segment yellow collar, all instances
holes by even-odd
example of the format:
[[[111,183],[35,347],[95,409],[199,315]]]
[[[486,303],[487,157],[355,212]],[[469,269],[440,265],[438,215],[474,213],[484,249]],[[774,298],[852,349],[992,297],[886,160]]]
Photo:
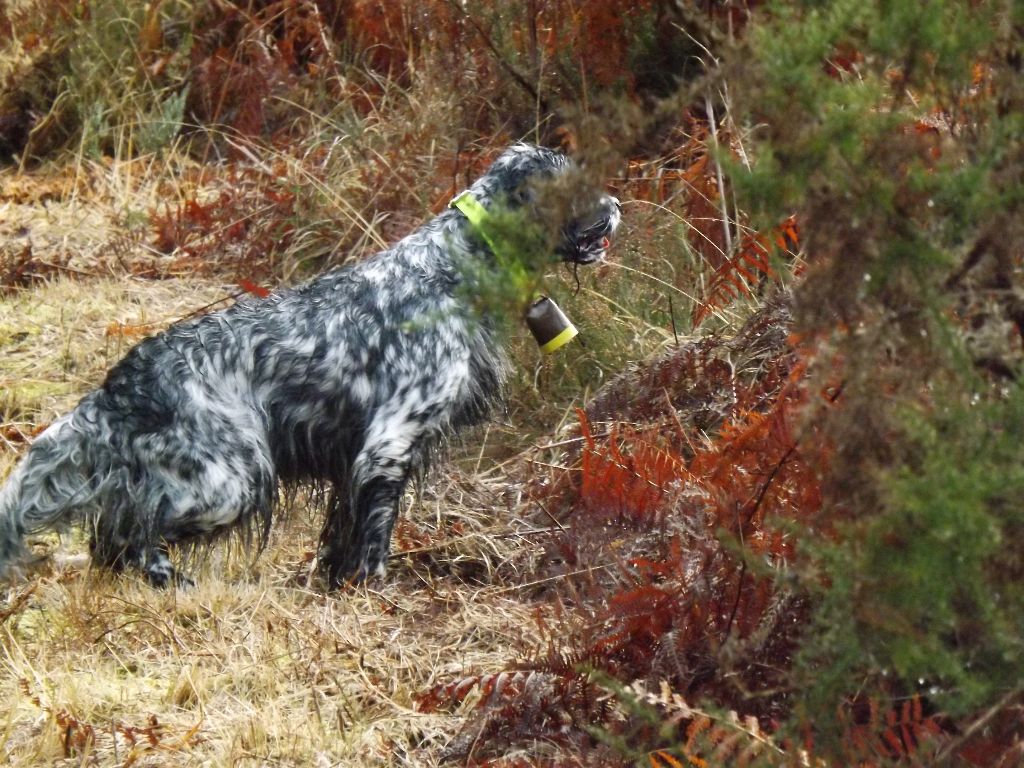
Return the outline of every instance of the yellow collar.
[[[449,206],[455,208],[465,215],[474,229],[485,241],[495,255],[499,254],[495,244],[487,233],[487,224],[490,214],[468,189],[458,195],[450,202]]]

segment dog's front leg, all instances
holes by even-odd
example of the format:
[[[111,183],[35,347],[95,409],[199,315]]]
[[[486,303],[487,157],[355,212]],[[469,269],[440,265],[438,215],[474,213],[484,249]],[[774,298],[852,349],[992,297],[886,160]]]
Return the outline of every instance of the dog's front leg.
[[[343,489],[335,489],[321,539],[320,570],[329,587],[338,587],[351,582],[361,582],[373,576],[383,576],[390,547],[390,540],[398,512],[399,503],[408,482],[415,449],[422,429],[418,425],[392,422],[371,431],[366,443],[353,464],[348,502],[345,506],[338,502]]]
[[[399,505],[407,483],[408,467],[389,466],[381,468],[360,487],[355,501],[357,530],[353,540],[354,576],[359,581],[372,577],[381,577],[385,573],[391,538],[398,513]]]

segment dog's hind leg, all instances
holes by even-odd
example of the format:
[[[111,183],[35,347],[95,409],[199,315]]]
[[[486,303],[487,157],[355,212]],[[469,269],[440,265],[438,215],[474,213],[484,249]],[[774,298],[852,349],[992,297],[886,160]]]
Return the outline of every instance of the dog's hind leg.
[[[177,570],[170,560],[168,546],[146,521],[158,520],[159,516],[125,513],[127,498],[121,504],[122,513],[113,513],[111,508],[94,518],[91,525],[90,547],[93,563],[117,572],[132,568],[141,572],[148,582],[156,588],[164,588],[171,585],[192,586],[193,582]]]
[[[102,547],[98,547],[95,534],[91,542],[94,561],[117,572],[129,567],[139,570],[154,588],[164,588],[173,584],[182,587],[194,587],[194,582],[175,568],[170,559],[167,544],[128,546],[113,555],[102,551]]]
[[[356,549],[356,525],[351,512],[350,496],[348,482],[338,479],[331,489],[326,505],[326,519],[321,533],[318,557],[320,573],[326,584],[330,587],[342,586],[357,568],[352,554]]]
[[[94,562],[120,571],[129,566],[140,571],[154,587],[189,586],[192,582],[174,568],[168,555],[170,546],[207,541],[218,533],[241,526],[254,531],[261,544],[265,541],[276,496],[276,480],[265,443],[240,430],[226,431],[212,449],[185,433],[165,433],[149,442],[137,441],[133,447],[134,469],[123,468],[107,482],[99,513],[92,521],[92,551]]]

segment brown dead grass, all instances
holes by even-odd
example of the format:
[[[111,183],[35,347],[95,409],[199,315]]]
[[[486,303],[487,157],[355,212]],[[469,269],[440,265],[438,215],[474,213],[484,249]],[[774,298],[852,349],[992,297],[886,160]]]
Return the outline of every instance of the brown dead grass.
[[[72,406],[82,394],[101,380],[103,374],[137,340],[157,331],[200,306],[226,297],[228,288],[212,281],[176,279],[156,282],[136,280],[129,277],[96,279],[87,282],[58,277],[0,300],[0,345],[5,353],[0,368],[0,422],[29,429],[49,421]]]
[[[414,697],[428,686],[471,669],[498,669],[532,624],[529,607],[498,587],[474,587],[453,579],[433,579],[427,571],[399,561],[383,586],[328,595],[305,585],[315,526],[294,521],[276,531],[271,547],[252,570],[231,550],[214,552],[198,574],[199,587],[188,592],[156,592],[134,578],[87,572],[52,573],[11,591],[9,600],[32,589],[26,603],[3,624],[4,678],[0,691],[12,708],[3,734],[4,750],[14,765],[65,764],[210,765],[429,765],[459,727],[459,715],[425,715],[415,711]],[[156,724],[154,735],[131,742],[126,733]]]

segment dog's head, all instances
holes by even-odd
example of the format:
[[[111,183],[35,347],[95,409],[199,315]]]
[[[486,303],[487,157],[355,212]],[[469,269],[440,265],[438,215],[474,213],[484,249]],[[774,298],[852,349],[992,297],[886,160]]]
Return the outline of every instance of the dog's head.
[[[566,156],[550,149],[518,142],[500,155],[484,175],[474,183],[470,190],[485,207],[501,206],[508,210],[525,212],[530,221],[539,222],[554,233],[554,252],[566,262],[588,265],[602,259],[610,243],[609,239],[621,220],[621,208],[617,199],[592,188],[579,168]]]

